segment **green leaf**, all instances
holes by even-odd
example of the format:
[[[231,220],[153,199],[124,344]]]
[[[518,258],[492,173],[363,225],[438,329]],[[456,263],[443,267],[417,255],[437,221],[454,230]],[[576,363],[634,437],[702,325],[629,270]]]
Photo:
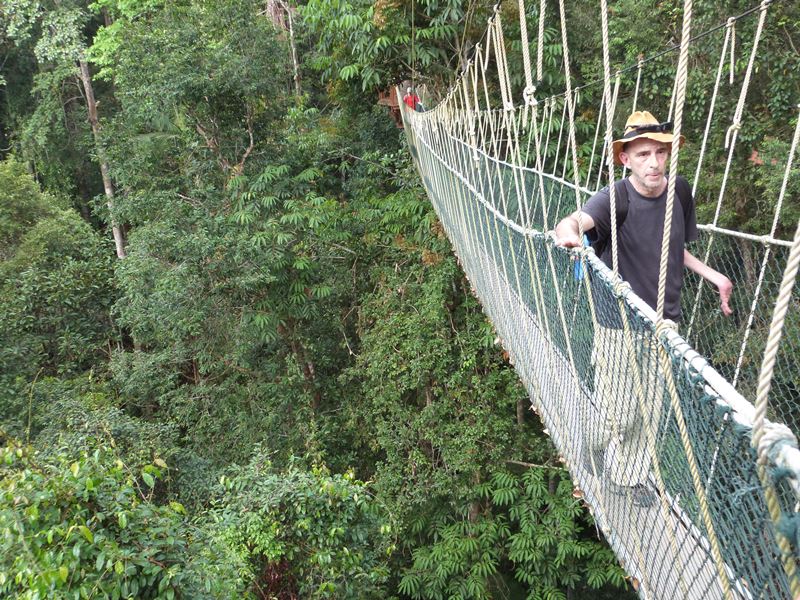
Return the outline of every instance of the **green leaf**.
[[[94,542],[94,537],[91,531],[87,526],[83,525],[81,525],[80,527],[79,525],[79,530],[82,534],[84,537],[90,544]]]

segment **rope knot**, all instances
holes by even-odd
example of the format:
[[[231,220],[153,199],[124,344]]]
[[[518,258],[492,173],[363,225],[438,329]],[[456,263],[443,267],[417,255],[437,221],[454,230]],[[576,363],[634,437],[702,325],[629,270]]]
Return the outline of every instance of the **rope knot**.
[[[797,448],[797,441],[793,433],[786,425],[780,423],[764,422],[763,433],[757,441],[757,452],[759,457],[766,458],[770,463],[774,464],[777,456],[782,447],[787,446]],[[789,473],[791,477],[797,479],[799,473]]]
[[[538,103],[534,95],[536,90],[536,86],[526,86],[523,92],[523,97],[527,106],[536,106]]]
[[[673,321],[669,319],[662,319],[656,323],[656,336],[660,339],[665,336],[668,331],[677,331],[677,324]]]
[[[623,280],[615,281],[612,287],[614,294],[618,297],[622,297],[626,292],[630,291],[631,287],[629,283]]]
[[[513,101],[508,100],[510,101],[506,101],[503,103],[504,107],[504,111],[509,112],[513,112],[514,110],[514,105]]]
[[[737,119],[733,123],[728,129],[726,133],[725,142],[725,148],[727,149],[729,148],[732,136],[736,133],[741,129],[741,121]]]

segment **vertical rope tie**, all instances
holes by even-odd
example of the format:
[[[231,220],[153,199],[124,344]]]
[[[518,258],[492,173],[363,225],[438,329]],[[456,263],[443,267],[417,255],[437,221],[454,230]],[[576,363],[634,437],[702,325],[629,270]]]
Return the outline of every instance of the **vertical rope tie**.
[[[602,42],[603,72],[603,101],[606,107],[606,124],[604,140],[604,152],[612,147],[613,137],[613,120],[614,112],[610,84],[610,59],[609,54],[608,9],[606,0],[601,0],[601,20]],[[614,274],[618,275],[618,248],[616,194],[614,172],[613,152],[606,152],[606,165],[608,172],[608,179],[610,206],[611,228],[612,266]]]
[[[495,31],[496,29],[495,51],[497,62],[501,91],[503,98],[503,107],[505,112],[514,112],[514,105],[512,97],[510,78],[508,74],[508,65],[500,9],[500,2],[496,6]]]
[[[544,29],[546,10],[546,0],[540,0],[539,11],[538,45],[537,48],[537,81],[543,81],[543,59],[544,37]]]
[[[761,291],[771,253],[771,245],[765,242],[765,249],[759,275],[742,341],[733,379],[733,385],[736,386],[741,370],[747,345],[754,321],[756,311],[760,298]],[[774,238],[777,228],[785,197],[792,165],[800,137],[800,115],[799,115],[789,153],[782,183],[774,213],[773,220],[769,235],[770,239]],[[800,105],[796,108],[800,109]]]
[[[579,189],[580,184],[579,177],[579,166],[577,152],[577,146],[575,128],[575,112],[573,91],[572,87],[568,40],[567,36],[564,0],[559,0],[559,8],[563,53],[563,59],[566,88],[565,94],[566,110],[569,119],[568,136],[568,148],[571,152],[573,168],[573,179],[576,209],[580,210],[581,204],[581,199]],[[582,219],[579,218],[579,236],[581,240],[584,233]]]
[[[665,297],[667,265],[677,172],[679,165],[680,138],[688,77],[688,59],[691,31],[693,0],[685,0],[679,57],[675,86],[675,122],[664,224],[664,232],[662,238],[656,316],[658,322],[663,321]],[[711,515],[706,494],[688,431],[672,373],[669,357],[662,344],[659,351],[661,367],[665,376],[670,399],[686,455],[702,518],[708,535],[720,585],[726,600],[731,598],[730,581],[725,569],[719,542]]]
[[[633,102],[632,110],[634,113],[637,109],[637,105],[639,96],[640,89],[641,79],[644,63],[644,55],[640,54],[638,58],[637,67],[637,72],[636,79]]]
[[[635,88],[634,93],[632,109],[632,112],[637,111],[641,82],[641,80],[644,64],[644,54],[639,54],[637,63]],[[627,171],[627,166],[623,166],[621,178],[625,178]]]
[[[536,86],[533,81],[533,75],[531,71],[531,64],[526,11],[524,0],[519,0],[518,5],[520,25],[520,31],[524,73],[526,85],[523,91],[523,98],[526,108],[525,117],[527,121],[527,106],[534,106]]]
[[[605,98],[604,95],[601,99],[598,114],[592,148],[590,155],[589,164],[587,171],[586,181],[585,185],[589,187],[592,174],[594,159],[596,152],[597,144],[599,137],[601,126],[606,108],[605,103]],[[602,169],[602,164],[600,168]]]
[[[758,451],[758,473],[765,491],[769,513],[772,520],[777,526],[781,518],[781,510],[777,495],[766,468],[770,461],[770,449],[776,442],[764,443],[769,439],[766,433],[766,414],[773,373],[786,315],[800,264],[800,221],[799,221],[782,280],[765,349],[756,397],[756,411],[753,430],[753,445]],[[783,535],[778,534],[778,542],[783,558],[782,563],[789,578],[793,596],[797,598],[800,594],[800,582],[797,575],[795,559],[788,541]]]
[[[735,69],[735,26],[736,20],[730,17],[727,22],[727,28],[730,38],[730,58],[729,62],[730,66],[729,73],[729,83],[732,87],[734,83]]]
[[[744,77],[731,125],[726,132],[725,147],[728,151],[727,157],[712,224],[716,226],[719,220],[723,200],[725,196],[738,134],[741,127],[742,116],[757,52],[766,16],[766,10],[772,0],[762,0],[759,10],[759,17],[754,36],[753,44]],[[690,320],[690,330],[694,323],[694,318],[702,291],[702,285],[697,294],[692,318]],[[711,247],[715,238],[711,235],[706,251],[706,261],[710,255]],[[733,23],[728,30],[733,38]],[[731,63],[732,68],[736,65],[732,59]],[[736,381],[737,373],[734,378]]]
[[[692,196],[695,197],[712,124],[725,63],[726,53],[731,37],[732,26],[735,21],[729,19],[726,29],[722,48],[720,54],[715,82],[712,94],[697,164],[693,181]],[[690,339],[695,320],[705,286],[699,284],[692,305],[692,311],[688,323],[686,337]],[[703,262],[707,264],[709,260],[716,232],[712,231],[707,245]],[[722,194],[719,194],[714,219],[712,223],[716,227],[721,212]],[[734,388],[736,383],[734,377]]]
[[[612,262],[614,275],[618,275],[618,244],[615,169],[612,147],[613,135],[613,122],[621,78],[619,71],[616,72],[613,96],[611,89],[610,47],[608,27],[608,11],[607,0],[601,0],[601,19],[603,66],[603,100],[607,108],[605,118],[604,154],[608,176],[608,186],[610,202]],[[646,440],[647,452],[654,475],[660,489],[666,489],[659,464],[653,420],[646,418],[652,408],[647,405],[649,396],[646,392],[638,369],[633,367],[632,372],[634,380],[638,409],[642,417]],[[630,286],[617,278],[615,289],[618,299],[618,307],[623,325],[623,339],[628,356],[636,356],[636,350],[634,336],[622,296],[621,288]],[[669,545],[673,561],[679,563],[680,552],[674,532],[670,529],[668,533]],[[669,508],[665,497],[661,495],[659,505],[662,519],[667,523],[669,519]],[[688,589],[682,575],[678,575],[678,583],[684,597],[688,597]],[[641,563],[645,560],[637,555]],[[597,332],[598,325],[594,325]]]

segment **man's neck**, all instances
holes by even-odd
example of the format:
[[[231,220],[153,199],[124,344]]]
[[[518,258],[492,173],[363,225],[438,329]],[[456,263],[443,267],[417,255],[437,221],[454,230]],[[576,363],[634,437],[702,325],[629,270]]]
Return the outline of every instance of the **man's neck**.
[[[634,188],[641,196],[649,198],[656,198],[662,195],[667,185],[667,181],[666,177],[663,178],[661,184],[658,188],[652,188],[644,186],[636,177],[630,176],[629,179]]]

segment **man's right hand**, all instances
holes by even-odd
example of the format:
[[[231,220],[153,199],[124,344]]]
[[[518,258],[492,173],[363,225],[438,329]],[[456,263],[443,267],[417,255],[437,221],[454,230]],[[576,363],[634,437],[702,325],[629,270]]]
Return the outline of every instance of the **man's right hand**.
[[[578,210],[561,220],[557,225],[555,229],[555,245],[567,248],[582,246],[582,239],[580,235],[578,218],[582,220],[584,233],[594,228],[595,224],[592,218],[588,215]]]
[[[577,235],[565,235],[564,237],[560,237],[556,236],[554,242],[556,246],[567,248],[575,247],[579,247],[582,245],[580,239]]]

